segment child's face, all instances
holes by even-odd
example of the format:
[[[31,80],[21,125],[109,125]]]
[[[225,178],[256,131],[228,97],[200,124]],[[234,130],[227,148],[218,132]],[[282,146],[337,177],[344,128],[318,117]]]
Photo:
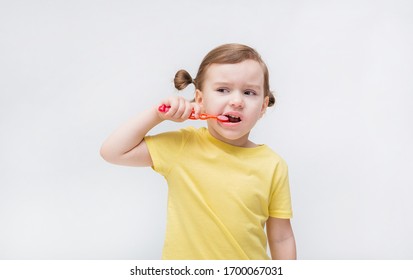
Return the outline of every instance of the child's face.
[[[206,74],[202,91],[196,90],[196,102],[201,105],[203,112],[215,115],[228,115],[231,122],[219,122],[212,119],[208,120],[208,129],[212,136],[222,141],[236,146],[249,147],[256,146],[247,139],[251,130],[264,113],[268,105],[268,97],[264,97],[264,77],[263,70],[260,64],[253,60],[247,60],[236,64],[213,64],[208,67]]]

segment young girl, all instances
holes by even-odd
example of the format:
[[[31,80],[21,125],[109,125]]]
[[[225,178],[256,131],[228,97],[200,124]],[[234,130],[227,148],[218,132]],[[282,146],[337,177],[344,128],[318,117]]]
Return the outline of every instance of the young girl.
[[[258,53],[248,46],[237,44],[225,44],[214,49],[206,55],[199,68],[196,78],[192,79],[188,72],[181,70],[175,75],[175,87],[180,90],[193,83],[196,89],[194,102],[188,101],[181,97],[170,97],[128,121],[112,134],[104,143],[101,149],[101,154],[104,159],[115,164],[135,166],[150,166],[167,179],[168,187],[167,227],[162,259],[269,259],[267,252],[267,239],[273,259],[296,259],[295,241],[290,221],[292,215],[287,167],[283,159],[267,146],[253,143],[249,138],[250,131],[265,112],[267,107],[275,104],[275,99],[269,88],[269,78],[268,69]],[[177,131],[151,136],[147,135],[148,131],[165,120],[180,122],[186,121],[191,115],[198,119],[201,113],[218,116],[218,119],[207,119],[207,128],[197,129],[190,127]],[[264,229],[266,225],[267,235]]]

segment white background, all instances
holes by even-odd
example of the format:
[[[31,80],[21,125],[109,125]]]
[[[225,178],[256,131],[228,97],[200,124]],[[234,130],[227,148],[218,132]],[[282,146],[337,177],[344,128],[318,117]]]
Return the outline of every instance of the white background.
[[[253,131],[252,138],[256,143],[267,143],[289,163],[294,212],[293,222],[300,259],[413,259],[412,197],[413,139],[413,2],[399,0],[293,1],[189,1],[108,1],[88,0],[56,1],[0,0],[0,259],[160,259],[164,236],[167,187],[163,178],[149,168],[143,169],[110,165],[99,157],[99,148],[104,139],[123,121],[172,94],[176,94],[172,82],[175,72],[183,67],[195,75],[200,62],[207,52],[220,44],[234,42],[247,44],[257,49],[269,66],[271,87],[276,93],[278,104],[268,112]],[[183,124],[163,123],[151,133],[174,129],[190,124],[198,126],[203,123],[189,121]],[[190,90],[184,94],[191,99]]]

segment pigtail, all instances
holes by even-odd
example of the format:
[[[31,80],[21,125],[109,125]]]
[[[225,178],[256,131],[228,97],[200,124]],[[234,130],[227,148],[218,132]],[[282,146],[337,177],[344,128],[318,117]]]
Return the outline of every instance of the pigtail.
[[[269,100],[268,107],[270,107],[274,105],[275,105],[276,102],[275,97],[273,93],[273,92],[270,91],[268,95],[269,96]]]
[[[192,78],[190,74],[185,70],[180,69],[176,74],[174,80],[174,84],[176,89],[181,90],[185,89],[189,84],[194,83],[195,85],[195,81]]]

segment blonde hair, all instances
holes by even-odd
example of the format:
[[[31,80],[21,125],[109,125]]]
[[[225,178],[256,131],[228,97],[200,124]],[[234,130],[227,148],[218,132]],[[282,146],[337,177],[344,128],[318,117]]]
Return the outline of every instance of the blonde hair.
[[[240,44],[224,44],[212,50],[205,56],[200,65],[195,79],[192,79],[191,75],[185,70],[180,70],[176,73],[174,81],[175,87],[179,90],[186,88],[189,84],[193,83],[196,89],[202,89],[208,67],[212,64],[234,64],[242,62],[249,59],[256,61],[260,64],[263,70],[264,78],[264,97],[269,97],[269,107],[275,105],[275,98],[270,89],[269,82],[269,72],[266,65],[257,51],[248,46]]]

